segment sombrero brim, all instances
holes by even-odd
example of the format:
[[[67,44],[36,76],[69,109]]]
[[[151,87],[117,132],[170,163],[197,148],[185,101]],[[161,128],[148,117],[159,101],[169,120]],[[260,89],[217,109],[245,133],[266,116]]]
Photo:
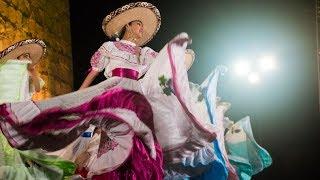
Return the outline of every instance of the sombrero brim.
[[[29,40],[24,40],[16,43],[12,45],[4,50],[0,52],[0,59],[4,60],[15,59],[21,55],[27,53],[29,53],[33,65],[38,63],[42,56],[45,54],[46,50],[46,46],[44,42],[42,40],[38,39],[27,39]]]
[[[193,50],[189,49],[187,49],[185,53],[185,65],[187,70],[189,70],[191,67],[195,59],[195,54]]]
[[[105,17],[102,24],[102,28],[106,35],[111,38],[116,34],[120,32],[124,26],[130,22],[137,20],[142,21],[144,28],[144,32],[141,39],[140,38],[136,44],[140,46],[145,44],[151,40],[159,30],[161,23],[161,18],[159,10],[153,5],[149,3],[145,2],[138,2],[136,3],[131,3],[115,10]]]

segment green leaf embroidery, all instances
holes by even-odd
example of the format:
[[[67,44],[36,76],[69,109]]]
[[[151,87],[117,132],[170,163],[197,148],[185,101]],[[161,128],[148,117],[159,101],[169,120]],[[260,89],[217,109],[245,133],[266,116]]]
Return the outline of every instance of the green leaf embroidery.
[[[203,101],[204,97],[202,93],[200,93],[197,100],[199,101],[197,102],[199,102]]]
[[[173,90],[171,86],[172,85],[172,81],[171,77],[170,79],[168,79],[163,75],[158,78],[159,82],[159,84],[161,87],[163,91],[163,93],[167,95],[168,96],[170,96],[173,92]]]

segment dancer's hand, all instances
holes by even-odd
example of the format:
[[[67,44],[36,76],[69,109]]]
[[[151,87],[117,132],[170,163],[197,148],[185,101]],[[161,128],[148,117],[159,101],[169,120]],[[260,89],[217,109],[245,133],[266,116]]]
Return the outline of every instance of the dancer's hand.
[[[79,89],[79,90],[89,87],[90,85],[97,76],[98,76],[99,72],[97,71],[91,70],[89,74],[87,76]]]
[[[27,68],[28,70],[31,74],[36,72],[35,67],[35,65],[29,64],[28,64]]]
[[[27,68],[31,76],[32,83],[34,87],[36,92],[40,92],[41,89],[40,84],[40,80],[38,76],[37,72],[35,68],[35,65],[30,64],[29,63]]]
[[[186,49],[185,54],[185,61],[184,63],[187,70],[189,70],[191,67],[193,63],[195,58],[195,54],[193,50],[191,49]]]

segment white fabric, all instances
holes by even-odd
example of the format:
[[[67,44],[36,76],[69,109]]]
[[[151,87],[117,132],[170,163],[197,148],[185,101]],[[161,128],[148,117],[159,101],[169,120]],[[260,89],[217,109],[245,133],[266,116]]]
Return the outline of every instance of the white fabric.
[[[135,44],[129,41],[121,40],[118,42],[113,42],[109,41],[102,44],[102,45],[98,50],[93,56],[91,60],[91,65],[93,70],[101,72],[101,71],[105,70],[104,74],[107,78],[112,76],[112,70],[119,67],[123,68],[127,68],[135,70],[139,72],[139,77],[143,75],[148,69],[154,58],[155,58],[156,52],[151,49],[152,48],[146,47],[140,49],[140,57],[130,52],[122,50],[116,47],[115,43],[119,43],[124,45],[123,48],[127,45],[131,46],[135,46]]]
[[[24,101],[19,103],[15,103],[11,104],[11,108],[13,112],[14,113],[17,120],[19,120],[20,121],[16,123],[18,124],[22,124],[27,123],[35,117],[40,114],[40,110],[39,109],[33,102],[29,100],[30,101]]]
[[[7,61],[4,65],[0,66],[0,103],[13,102],[17,102],[31,99],[34,92],[35,92],[34,87],[30,82],[31,77],[27,69],[28,64],[31,64],[31,61],[25,60],[20,60],[12,59]],[[44,81],[40,78],[39,79],[41,88],[45,85]]]
[[[29,89],[28,76],[27,65],[31,63],[30,61],[10,60],[7,61],[7,62],[0,67],[0,103],[11,102],[23,101],[24,100],[29,99],[30,95],[29,94]]]

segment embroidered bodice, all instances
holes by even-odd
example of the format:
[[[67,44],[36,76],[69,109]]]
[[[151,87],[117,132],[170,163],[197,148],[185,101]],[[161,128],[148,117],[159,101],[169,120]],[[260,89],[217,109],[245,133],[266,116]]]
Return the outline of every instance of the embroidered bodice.
[[[91,65],[93,70],[101,72],[101,71],[105,70],[104,75],[107,77],[111,77],[113,70],[117,68],[126,68],[134,70],[139,72],[139,77],[141,77],[148,69],[151,64],[158,53],[151,49],[152,48],[146,47],[142,48],[137,46],[134,43],[124,40],[114,42],[110,41],[103,43],[101,47],[95,52],[91,59]]]

